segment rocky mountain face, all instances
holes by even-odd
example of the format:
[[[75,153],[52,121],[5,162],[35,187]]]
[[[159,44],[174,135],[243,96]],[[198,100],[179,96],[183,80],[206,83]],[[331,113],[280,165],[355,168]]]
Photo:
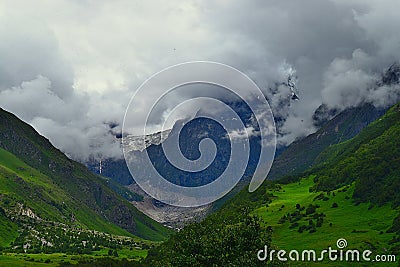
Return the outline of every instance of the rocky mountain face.
[[[397,84],[400,82],[400,63],[394,63],[383,73],[382,78],[382,84],[390,85]]]
[[[117,159],[109,158],[100,160],[92,158],[87,162],[85,164],[89,170],[96,174],[111,178],[114,181],[122,185],[129,185],[135,182],[131,175],[124,159],[123,158]]]
[[[171,131],[171,129],[160,132],[158,132],[151,134],[143,136],[139,136],[129,135],[125,136],[122,141],[122,146],[128,151],[142,151],[152,145],[159,145],[167,139]]]
[[[93,157],[87,162],[85,164],[91,171],[97,174],[110,178],[114,181],[122,185],[129,185],[135,182],[131,175],[124,159],[122,158],[117,159],[109,158],[99,160]],[[166,131],[154,133],[146,136],[141,136],[127,135],[122,140],[122,136],[117,136],[120,138],[116,138],[120,141],[121,146],[123,146],[129,151],[138,151],[140,152],[146,149],[152,145],[158,145],[162,143],[168,136],[171,130],[166,130]]]
[[[178,121],[171,130],[156,133],[145,137],[141,136],[126,136],[122,144],[126,150],[132,152],[137,160],[137,166],[141,166],[141,160],[148,153],[154,165],[159,172],[173,183],[186,186],[196,186],[212,182],[224,170],[229,161],[230,153],[230,144],[227,138],[227,133],[220,125],[209,119],[201,118],[189,121]],[[100,174],[100,165],[102,175],[109,177],[127,187],[135,193],[144,197],[142,201],[132,201],[133,205],[146,214],[158,221],[170,227],[179,228],[188,223],[205,217],[212,206],[208,205],[195,209],[174,207],[158,202],[150,197],[136,185],[126,165],[125,160],[106,159],[101,162],[93,160],[88,163],[88,167],[96,173]],[[161,143],[168,144],[169,140],[179,134],[179,146],[183,154],[188,158],[194,160],[200,156],[199,147],[200,141],[207,137],[213,140],[217,147],[217,153],[215,158],[211,165],[206,169],[197,173],[190,173],[178,169],[169,162],[163,152]],[[259,136],[254,135],[250,139],[250,160],[244,176],[249,176],[253,173],[258,161],[258,157],[260,148],[259,143]],[[247,105],[240,103],[228,103],[232,109],[236,110],[239,115],[247,126],[253,123],[251,113]],[[180,124],[186,123],[185,127],[179,133]],[[198,115],[201,117],[203,111],[199,111]]]
[[[178,207],[169,205],[161,202],[155,199],[148,195],[136,184],[132,184],[126,187],[133,192],[143,196],[143,198],[141,201],[137,201],[131,202],[135,207],[151,218],[164,225],[170,228],[178,230],[191,223],[200,221],[206,217],[210,212],[212,208],[211,204],[193,208],[189,207]]]
[[[220,176],[225,170],[230,160],[231,144],[228,137],[228,134],[224,127],[212,119],[208,119],[207,111],[200,110],[197,115],[198,117],[194,119],[177,121],[172,130],[168,133],[168,137],[163,140],[163,145],[153,144],[147,147],[146,151],[142,150],[132,150],[133,157],[139,166],[142,165],[141,160],[148,155],[153,165],[161,175],[171,182],[178,185],[190,187],[200,186],[210,183]],[[202,156],[199,149],[200,143],[206,138],[212,139],[216,147],[216,154],[214,158],[210,158],[211,164],[206,168],[197,172],[190,172],[182,170],[174,166],[167,158],[163,150],[163,146],[167,148],[171,157],[178,158],[178,154],[182,153],[186,158],[193,161],[198,159]],[[254,171],[257,165],[260,151],[260,136],[255,134],[249,137],[250,151],[248,164],[243,176],[245,177],[251,175]],[[227,103],[238,115],[246,127],[254,126],[254,131],[259,131],[258,124],[254,122],[251,110],[247,104],[238,102]],[[179,140],[179,148],[175,145],[174,140]],[[231,118],[226,118],[226,120],[234,120]],[[130,141],[128,145],[134,143]]]

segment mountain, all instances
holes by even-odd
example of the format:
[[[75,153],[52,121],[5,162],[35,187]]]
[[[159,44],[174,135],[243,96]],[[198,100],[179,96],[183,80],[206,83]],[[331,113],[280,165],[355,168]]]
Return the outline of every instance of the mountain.
[[[93,172],[108,177],[108,185],[116,192],[134,205],[139,210],[148,216],[157,221],[170,228],[176,229],[180,229],[191,222],[200,220],[208,214],[209,205],[196,208],[186,208],[171,206],[163,203],[152,198],[137,185],[133,179],[124,159],[109,159],[97,160],[93,158],[85,164]],[[158,132],[144,137],[140,136],[126,135],[123,141],[126,149],[142,155],[143,151],[151,146],[157,146],[164,142],[171,132],[172,129],[161,132]],[[121,144],[122,146],[122,139],[120,139]]]
[[[174,183],[186,186],[195,186],[209,183],[213,181],[225,168],[231,153],[224,153],[230,151],[230,145],[226,137],[227,133],[219,124],[209,119],[203,118],[199,118],[190,121],[184,120],[177,121],[174,125],[172,129],[143,137],[139,136],[125,135],[121,144],[135,156],[135,166],[143,166],[141,161],[148,153],[156,169],[168,179]],[[193,221],[197,221],[203,218],[210,212],[211,204],[196,208],[183,208],[170,206],[153,199],[149,196],[136,185],[127,167],[124,159],[104,159],[100,161],[93,159],[86,165],[95,173],[104,175],[129,189],[140,197],[130,198],[131,203],[145,214],[169,227],[179,229]],[[179,145],[182,152],[187,158],[194,159],[199,157],[199,142],[206,137],[211,138],[219,149],[215,159],[207,169],[197,173],[191,173],[182,171],[172,165],[167,159],[160,144],[169,145],[171,139],[179,135]],[[244,176],[247,177],[253,173],[258,161],[259,149],[259,136],[254,136],[250,138],[250,160]],[[229,102],[228,105],[238,113],[239,117],[243,120],[245,125],[249,126],[253,124],[251,113],[247,104],[239,102]],[[200,110],[197,115],[200,117],[203,115],[208,116],[206,111]],[[185,127],[180,131],[182,123],[185,123]],[[253,126],[257,130],[257,125]]]
[[[114,181],[121,185],[129,185],[135,182],[132,177],[126,164],[125,159],[117,159],[109,158],[100,160],[92,158],[87,162],[85,164],[89,170],[96,174],[98,174],[110,178]]]
[[[347,140],[355,136],[370,123],[382,115],[386,110],[376,108],[368,103],[360,107],[350,108],[345,110],[323,124],[317,132],[294,142],[279,153],[275,159],[268,177],[272,179],[277,179],[285,175],[301,173],[315,164],[318,156],[323,150],[331,145]],[[224,169],[225,157],[221,148],[213,167],[196,175],[188,175],[178,170],[169,164],[162,151],[160,144],[169,138],[162,139],[153,135],[153,139],[149,137],[145,140],[155,140],[155,142],[148,142],[145,148],[152,158],[155,166],[167,177],[180,177],[174,182],[192,186],[210,181],[218,172],[213,169]],[[134,186],[128,186],[138,195],[137,200],[141,200],[140,196],[144,196],[145,202],[131,202],[143,212],[158,221],[170,226],[180,228],[184,225],[191,222],[191,220],[183,220],[180,218],[196,218],[197,209],[181,209],[159,204],[148,197],[145,192],[139,190]],[[210,123],[206,121],[195,120],[190,125],[190,130],[183,133],[181,147],[189,157],[195,158],[198,154],[198,147],[196,142],[205,136],[207,131],[209,137],[211,137],[223,148],[229,149],[228,145],[218,141],[224,140],[225,132],[216,128]],[[115,160],[109,159],[102,161],[102,174],[123,185],[128,185],[134,183],[124,160]],[[213,207],[205,207],[208,212],[216,210],[248,183],[249,179],[243,179],[234,190],[221,199],[211,205]],[[257,156],[252,156],[249,166],[244,177],[249,177],[256,166]],[[132,150],[136,150],[135,154],[139,158],[147,151],[143,151],[143,146],[132,146]],[[99,161],[92,161],[89,165],[92,170],[99,174]],[[257,155],[257,139],[252,137],[251,142],[253,155]],[[176,129],[172,129],[166,136],[176,135]],[[144,139],[141,137],[132,137],[128,140]],[[241,109],[242,114],[246,114],[246,109]],[[330,113],[328,109],[322,113]]]
[[[395,62],[383,73],[382,78],[381,85],[389,85],[398,84],[400,81],[400,63],[396,62]]]
[[[0,212],[2,224],[1,234],[7,233],[0,245],[6,246],[11,243],[20,244],[32,239],[36,235],[34,239],[55,240],[55,236],[45,237],[40,235],[44,226],[55,231],[68,229],[72,233],[76,231],[85,231],[131,237],[135,236],[151,240],[164,240],[170,231],[143,214],[107,186],[108,180],[92,173],[83,165],[68,158],[51,144],[47,139],[40,135],[31,127],[10,113],[0,109]],[[54,244],[47,247],[56,249]],[[20,239],[14,240],[17,235]]]
[[[260,188],[253,193],[249,193],[246,188],[230,199],[216,212],[201,222],[186,227],[162,245],[150,251],[146,261],[156,266],[169,265],[200,265],[208,261],[221,266],[230,264],[260,266],[265,266],[266,262],[256,260],[257,252],[267,244],[269,251],[283,249],[287,251],[294,249],[299,251],[314,249],[319,253],[322,249],[331,247],[335,250],[338,239],[346,239],[346,249],[372,250],[371,260],[377,255],[385,255],[391,265],[400,251],[400,216],[399,212],[400,198],[398,191],[400,181],[400,102],[391,108],[381,117],[371,123],[351,139],[328,147],[318,156],[313,167],[300,174],[283,177],[277,180],[266,180]],[[268,262],[268,266],[298,266],[300,262],[278,262],[275,256],[274,262]],[[326,256],[324,261],[320,262],[323,266],[338,266],[338,262],[331,262]],[[369,262],[373,265],[380,266],[377,262]],[[342,262],[344,267],[349,262]],[[243,253],[236,252],[243,249]]]
[[[295,141],[287,147],[279,149],[276,158],[269,174],[267,178],[276,179],[284,175],[301,173],[314,164],[316,159],[321,152],[329,146],[349,139],[355,136],[370,123],[384,114],[386,110],[382,108],[377,108],[370,104],[365,104],[360,106],[346,109],[329,120],[327,118],[338,112],[335,110],[330,110],[323,104],[315,113],[315,120],[320,127],[318,131],[304,138]],[[140,158],[145,148],[152,158],[155,165],[159,169],[168,177],[181,177],[180,180],[195,180],[193,181],[178,181],[178,183],[189,184],[195,185],[198,180],[195,176],[187,177],[182,173],[168,163],[159,144],[168,140],[168,136],[177,134],[175,128],[168,131],[164,138],[160,137],[161,133],[157,133],[146,138],[146,145],[140,144],[144,137],[130,136],[129,143],[125,144],[137,153],[135,154]],[[186,135],[182,137],[180,147],[184,149],[186,154],[195,158],[199,153],[196,143],[199,138],[203,138],[206,133],[212,137],[220,144],[219,140],[224,139],[225,132],[212,126],[212,122],[205,122],[204,120],[192,121],[190,125],[191,130],[186,132]],[[126,165],[125,160],[106,159],[101,162],[102,168],[102,175],[106,176],[123,185],[127,185],[135,183]],[[89,169],[96,173],[100,173],[100,161],[92,160],[88,163]],[[250,163],[245,175],[249,177],[254,169],[258,158],[255,156],[251,156]],[[199,173],[203,180],[208,181],[214,177],[215,171],[209,168],[209,173]],[[226,156],[221,152],[215,161],[220,163],[216,168],[222,169],[221,165],[225,161]],[[253,138],[251,141],[253,155],[257,155],[257,139]],[[328,115],[325,118],[322,113]]]
[[[400,206],[400,197],[398,190],[400,183],[400,104],[396,104],[383,116],[374,122],[356,137],[350,140],[328,148],[317,159],[318,164],[310,171],[317,175],[315,189],[327,191],[336,189],[346,184],[355,183],[355,187],[353,196],[357,201],[364,202],[370,202],[379,205],[383,205],[389,202],[396,206]]]
[[[279,153],[277,153],[267,178],[271,180],[276,180],[288,175],[297,175],[305,171],[309,168],[318,163],[318,158],[323,151],[330,146],[349,139],[353,137],[372,122],[384,114],[385,110],[376,108],[370,104],[366,104],[361,106],[347,109],[339,113],[330,120],[321,116],[321,113],[332,115],[335,110],[330,110],[324,105],[317,109],[315,117],[319,118],[318,122],[322,124],[318,131],[303,138],[295,141],[287,147],[281,148]],[[243,179],[241,183],[227,195],[213,203],[213,212],[220,207],[230,198],[236,194],[241,189],[246,186],[250,179]]]
[[[127,135],[123,138],[123,147],[128,151],[142,151],[152,145],[159,145],[165,141],[168,137],[171,132],[171,129],[165,131],[153,133],[145,136],[141,136]]]
[[[231,144],[228,137],[226,129],[219,123],[207,117],[216,116],[204,110],[197,111],[197,117],[193,119],[183,119],[176,122],[166,138],[162,141],[163,147],[159,144],[153,144],[147,147],[146,150],[136,150],[132,149],[132,162],[137,166],[143,166],[143,160],[148,155],[153,165],[162,176],[169,181],[175,184],[183,186],[192,187],[204,185],[212,182],[224,172],[230,160]],[[182,170],[173,165],[166,157],[163,146],[167,148],[172,158],[179,158],[178,155],[182,153],[186,158],[193,161],[201,157],[199,148],[200,142],[206,138],[212,139],[217,149],[215,157],[210,158],[211,162],[208,167],[197,172],[190,172]],[[254,117],[250,108],[245,102],[226,102],[227,104],[238,116],[246,127],[253,127],[256,133],[259,129],[258,123],[254,122]],[[254,171],[257,165],[260,151],[260,135],[251,135],[249,139],[250,149],[248,164],[243,176],[244,177],[251,175]],[[224,122],[237,120],[236,118],[226,117],[226,114],[218,114]],[[179,152],[175,145],[174,140],[179,140]],[[133,175],[138,175],[142,169],[138,168],[138,173],[133,173]]]
[[[108,158],[99,160],[94,158],[94,157],[84,164],[93,172],[110,178],[114,181],[122,185],[129,185],[135,182],[134,181],[124,159],[120,159]],[[152,145],[158,145],[162,143],[168,136],[171,130],[166,130],[166,131],[154,133],[146,136],[142,136],[126,135],[122,140],[122,135],[115,138],[119,139],[121,146],[125,146],[125,149],[132,151],[142,151]]]
[[[313,118],[318,131],[304,138],[297,140],[288,146],[278,148],[275,154],[276,158],[268,176],[269,179],[278,179],[283,176],[299,174],[318,163],[318,156],[328,147],[352,138],[373,121],[385,113],[386,109],[377,108],[370,104],[366,103],[359,106],[346,109],[339,113],[337,109],[331,108],[324,104],[315,111]],[[153,159],[153,164],[167,177],[171,177],[171,181],[178,184],[189,186],[198,186],[209,182],[225,167],[226,155],[220,152],[211,168],[195,175],[182,172],[170,164],[165,157],[159,144],[166,141],[169,137],[177,134],[174,128],[164,138],[160,138],[158,133],[153,136],[146,137],[146,146],[144,147]],[[184,154],[193,159],[199,157],[198,141],[205,136],[212,137],[220,147],[222,152],[230,148],[223,142],[224,132],[217,127],[213,127],[212,123],[202,120],[195,120],[189,124],[191,129],[185,132],[180,141],[180,146]],[[124,185],[130,185],[133,181],[124,160],[104,160],[103,165],[103,174]],[[399,64],[393,64],[383,72],[378,86],[397,84],[400,77]],[[250,162],[243,178],[251,176],[257,161],[257,139],[253,138],[251,142],[252,148]],[[230,103],[231,107],[238,112],[242,119],[248,124],[251,119],[251,112],[240,103]],[[211,210],[215,210],[238,191],[250,179],[242,179],[240,185],[228,195],[214,203]],[[160,208],[154,200],[152,205],[139,203],[135,205],[141,208],[150,206],[151,210]],[[142,143],[136,154],[140,158],[144,152]],[[99,162],[92,164],[91,169],[99,172]],[[132,140],[143,140],[143,137],[131,137]],[[140,196],[146,193],[135,190]],[[278,125],[283,122],[276,121]],[[163,210],[159,214],[167,212]],[[138,146],[132,145],[133,149]],[[191,213],[188,209],[184,211]],[[155,140],[160,142],[150,141]]]
[[[303,172],[310,167],[315,164],[316,159],[323,150],[331,145],[339,143],[349,139],[356,135],[370,123],[384,114],[385,110],[383,109],[379,109],[370,104],[366,104],[361,106],[346,109],[327,122],[316,132],[302,139],[296,141],[291,144],[275,159],[268,176],[271,179],[277,179],[285,175],[293,174],[294,175]]]
[[[324,149],[332,145],[345,141],[354,137],[370,123],[374,121],[386,112],[388,108],[378,108],[369,103],[365,103],[355,107],[348,108],[339,113],[337,108],[328,107],[326,104],[322,104],[313,114],[314,125],[320,130],[304,138],[300,139],[292,143],[277,156],[267,178],[273,179],[277,179],[285,175],[295,175],[303,172],[312,166],[317,163],[317,158]],[[376,86],[392,86],[400,83],[400,64],[396,62],[383,71]],[[393,95],[394,99],[400,100],[398,95]]]

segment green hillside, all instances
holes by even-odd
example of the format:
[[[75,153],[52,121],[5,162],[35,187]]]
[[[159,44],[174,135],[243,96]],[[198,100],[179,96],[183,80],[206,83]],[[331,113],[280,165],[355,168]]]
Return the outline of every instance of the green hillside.
[[[165,240],[171,231],[140,212],[126,200],[137,197],[128,193],[121,187],[116,186],[106,178],[93,174],[82,165],[69,159],[62,153],[53,147],[48,140],[41,136],[31,127],[9,113],[0,109],[0,266],[57,266],[62,263],[106,262],[116,265],[126,264],[135,265],[136,261],[146,256],[148,248],[155,245],[154,241]]]
[[[314,185],[313,176],[301,179],[298,183],[285,184],[267,191],[274,196],[269,204],[255,209],[252,213],[257,215],[264,220],[265,224],[273,228],[272,243],[279,249],[284,249],[288,251],[295,249],[300,250],[313,249],[317,251],[330,247],[336,247],[336,241],[341,238],[346,238],[350,249],[369,249],[375,254],[386,254],[394,248],[391,240],[397,236],[389,230],[392,226],[394,220],[398,214],[398,209],[393,209],[391,205],[371,208],[370,203],[355,204],[351,197],[355,188],[353,184],[325,193],[308,191]]]
[[[1,178],[5,181],[0,185],[0,189],[3,195],[2,199],[15,203],[23,204],[38,213],[38,217],[64,223],[70,223],[91,229],[114,234],[134,235],[151,240],[163,240],[170,231],[140,212],[128,202],[113,192],[107,185],[107,180],[93,174],[82,165],[69,159],[62,153],[52,146],[48,140],[38,134],[33,128],[6,111],[0,110],[0,164]]]
[[[185,265],[202,266],[202,259],[212,259],[221,266],[231,263],[244,266],[251,262],[253,266],[265,266],[266,262],[257,262],[257,251],[263,248],[262,242],[273,249],[297,250],[310,249],[320,251],[329,247],[336,248],[336,241],[341,238],[347,239],[348,249],[372,250],[371,258],[377,255],[397,255],[400,251],[400,220],[399,211],[400,153],[399,147],[400,121],[400,105],[396,104],[386,114],[371,124],[353,138],[340,144],[328,147],[317,156],[317,164],[302,174],[284,177],[277,181],[266,181],[255,193],[247,193],[247,187],[222,206],[220,210],[196,225],[185,228],[159,247],[150,250],[147,261],[176,265],[177,260]],[[310,266],[365,266],[365,263],[330,262],[325,260],[321,263],[309,263]],[[243,237],[246,228],[240,228],[249,218],[259,221],[259,228],[250,228],[256,235]],[[219,256],[207,250],[211,238],[215,251],[223,251],[227,258],[223,261],[217,261]],[[294,266],[305,266],[300,262],[289,262],[285,263],[274,261],[267,266],[285,265]],[[242,231],[232,232],[234,242],[229,242],[225,237],[230,230],[238,228]],[[246,243],[246,254],[234,253]],[[386,262],[384,266],[397,266],[399,262]],[[367,264],[379,266],[383,263],[371,262]],[[261,241],[254,236],[263,237]],[[167,255],[174,255],[174,260]]]
[[[348,141],[329,148],[320,156],[320,160],[325,160],[320,165],[316,167],[314,172],[318,174],[316,178],[316,190],[329,190],[334,189],[348,183],[355,182],[355,189],[353,197],[358,201],[363,202],[370,201],[374,204],[382,205],[389,202],[396,206],[400,206],[400,197],[398,190],[400,183],[400,106],[398,104],[393,107],[381,118],[368,127],[357,137]]]
[[[268,175],[268,179],[278,179],[286,175],[298,175],[319,162],[318,156],[329,146],[343,142],[355,136],[363,129],[372,122],[384,114],[384,110],[376,108],[370,104],[366,104],[361,106],[347,109],[343,111],[326,123],[317,131],[304,138],[291,143],[274,161],[274,163]]]
[[[17,206],[20,204],[29,209],[40,218],[47,221],[54,221],[69,224],[73,224],[77,226],[115,234],[133,236],[129,232],[106,221],[85,206],[80,205],[80,203],[70,197],[47,176],[32,168],[27,165],[12,154],[0,148],[0,180],[1,208],[18,213],[23,207]],[[76,216],[76,220],[72,219]]]

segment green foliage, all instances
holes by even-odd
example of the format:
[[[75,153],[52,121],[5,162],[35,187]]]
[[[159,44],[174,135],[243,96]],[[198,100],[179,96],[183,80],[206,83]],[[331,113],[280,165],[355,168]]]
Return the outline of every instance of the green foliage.
[[[379,205],[391,202],[395,206],[400,206],[400,196],[397,192],[400,185],[400,107],[398,103],[390,109],[383,117],[366,128],[356,137],[346,142],[327,149],[321,157],[325,159],[325,162],[315,168],[317,174],[315,190],[323,190],[327,191],[341,187],[355,181],[355,188],[353,198],[359,202],[366,202],[370,201]]]
[[[94,266],[99,267],[128,267],[143,266],[143,265],[137,262],[133,261],[128,261],[127,259],[123,259],[103,258],[96,258],[94,259],[84,259],[77,261],[79,262],[74,264],[66,263],[62,263],[58,266],[63,267],[69,266],[82,267],[90,267]]]
[[[370,208],[370,203],[362,203],[358,204],[345,196],[352,195],[355,185],[346,186],[330,192],[329,201],[320,196],[321,192],[308,191],[314,184],[314,175],[293,183],[281,185],[279,190],[268,188],[265,193],[274,195],[268,206],[260,205],[252,213],[262,218],[266,225],[272,227],[272,245],[277,249],[293,250],[313,249],[317,251],[330,246],[334,247],[337,239],[345,238],[351,248],[368,248],[377,253],[387,253],[397,244],[390,242],[396,234],[387,232],[391,227],[393,220],[398,214],[398,210],[392,208],[390,204]],[[316,207],[315,212],[307,215],[305,209],[311,205]],[[333,263],[324,263],[323,266],[338,266]],[[333,203],[337,203],[339,208],[332,208]],[[373,249],[370,244],[374,245]]]
[[[0,266],[24,267],[25,266],[41,266],[45,267],[60,266],[106,266],[127,267],[144,266],[140,263],[139,258],[134,258],[134,255],[126,255],[117,257],[109,257],[102,255],[97,255],[89,254],[85,255],[69,254],[58,253],[46,254],[41,253],[37,254],[13,253],[0,253]]]
[[[187,226],[174,235],[160,246],[155,247],[149,251],[149,254],[143,264],[151,266],[214,266],[247,266],[265,266],[265,262],[258,261],[257,256],[257,251],[261,249],[266,245],[270,245],[271,235],[271,228],[256,216],[249,213],[259,206],[264,206],[272,201],[274,197],[271,193],[266,192],[266,188],[275,188],[275,183],[269,181],[264,184],[264,186],[255,192],[249,193],[246,188],[230,199],[217,211],[199,223],[195,223]],[[279,265],[278,263],[272,262],[269,266]]]
[[[200,223],[191,224],[175,235],[171,237],[168,241],[156,248],[149,251],[149,256],[144,263],[154,266],[253,266],[262,266],[265,264],[257,260],[257,251],[270,244],[270,240],[271,232],[269,228],[264,228],[258,217],[254,216],[245,215],[235,222],[222,219],[217,216],[213,216]]]
[[[18,229],[16,224],[7,218],[5,213],[3,209],[0,206],[0,250],[5,247],[8,247],[12,241],[14,241],[18,235],[17,230]]]

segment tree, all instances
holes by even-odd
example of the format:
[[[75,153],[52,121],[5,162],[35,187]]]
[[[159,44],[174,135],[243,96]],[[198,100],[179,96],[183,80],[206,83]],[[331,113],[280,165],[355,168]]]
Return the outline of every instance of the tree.
[[[186,227],[163,244],[150,250],[145,262],[152,266],[255,266],[265,266],[265,262],[259,261],[256,256],[258,250],[262,249],[266,245],[270,246],[271,234],[271,229],[262,227],[259,218],[255,216],[245,215],[238,221],[228,221],[221,217],[213,217],[200,223],[195,223]]]

